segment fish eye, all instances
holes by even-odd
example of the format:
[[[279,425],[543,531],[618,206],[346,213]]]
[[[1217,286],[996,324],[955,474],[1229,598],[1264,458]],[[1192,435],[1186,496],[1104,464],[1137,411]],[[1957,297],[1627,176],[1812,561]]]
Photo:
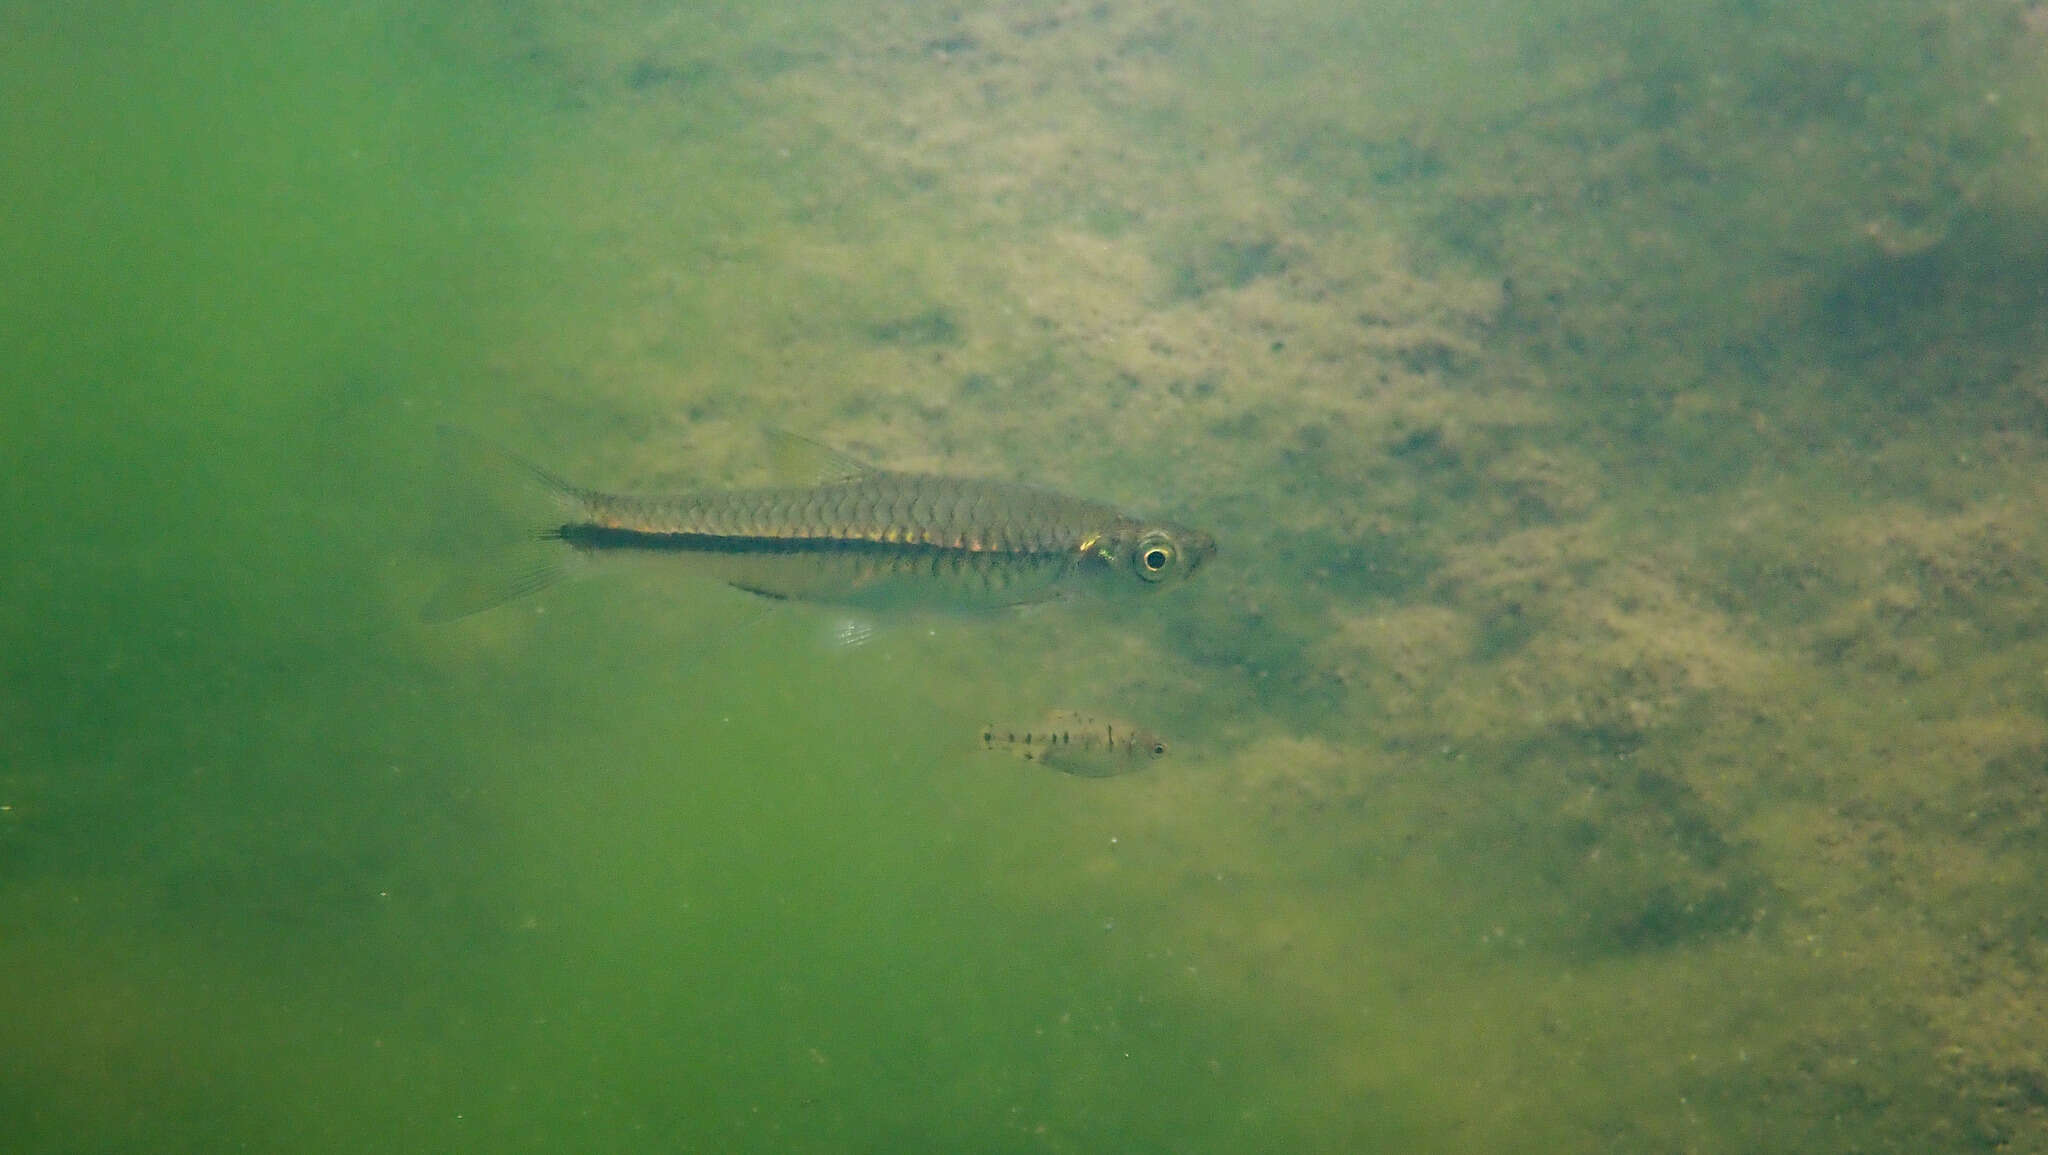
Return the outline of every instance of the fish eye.
[[[1156,532],[1148,535],[1139,542],[1135,555],[1138,565],[1139,575],[1149,581],[1161,580],[1172,566],[1176,555],[1174,544],[1166,534]]]
[[[1163,741],[1155,740],[1150,747],[1150,753],[1155,758],[1164,756],[1167,752],[1167,744]]]

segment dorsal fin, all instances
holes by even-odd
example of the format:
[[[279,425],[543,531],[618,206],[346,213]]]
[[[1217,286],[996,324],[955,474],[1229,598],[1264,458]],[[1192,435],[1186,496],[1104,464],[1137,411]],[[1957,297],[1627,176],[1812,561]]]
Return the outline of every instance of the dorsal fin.
[[[773,474],[779,483],[793,485],[822,485],[850,482],[877,471],[876,467],[815,441],[787,431],[771,427],[764,430],[770,449],[770,463]]]

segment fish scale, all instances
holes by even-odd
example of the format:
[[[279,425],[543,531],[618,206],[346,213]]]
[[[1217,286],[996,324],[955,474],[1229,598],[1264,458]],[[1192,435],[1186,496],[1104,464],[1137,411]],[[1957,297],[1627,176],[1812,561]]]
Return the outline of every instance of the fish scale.
[[[1040,491],[1015,488],[1000,504],[992,494],[974,494],[972,501],[918,492],[918,485],[977,485],[955,479],[891,475],[873,481],[802,491],[739,491],[663,500],[590,493],[581,494],[588,521],[605,527],[654,534],[781,539],[830,539],[962,544],[958,547],[1019,552],[1074,549],[1098,527],[1107,528],[1126,519],[1109,507]]]

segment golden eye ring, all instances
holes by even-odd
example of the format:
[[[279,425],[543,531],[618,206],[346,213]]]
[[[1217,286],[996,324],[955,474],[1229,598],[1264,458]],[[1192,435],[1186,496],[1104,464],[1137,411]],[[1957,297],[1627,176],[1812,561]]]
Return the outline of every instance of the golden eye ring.
[[[1172,569],[1177,556],[1177,551],[1170,537],[1163,532],[1154,532],[1142,538],[1133,554],[1138,575],[1148,581],[1156,582],[1164,579]]]

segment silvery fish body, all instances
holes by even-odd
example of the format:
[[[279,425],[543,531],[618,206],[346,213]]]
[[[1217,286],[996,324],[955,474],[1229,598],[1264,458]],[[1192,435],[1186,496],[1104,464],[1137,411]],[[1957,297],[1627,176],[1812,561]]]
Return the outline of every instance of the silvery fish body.
[[[1135,772],[1164,759],[1170,752],[1169,743],[1160,735],[1146,728],[1076,710],[1056,710],[1034,725],[987,724],[978,732],[982,750],[1003,753],[1064,773],[1085,777],[1108,777]]]
[[[875,469],[820,449],[827,465],[816,484],[658,496],[612,494],[569,484],[545,470],[452,430],[443,430],[443,448],[470,478],[506,478],[541,498],[535,511],[506,510],[502,494],[487,503],[511,523],[492,566],[450,582],[426,607],[429,620],[458,618],[539,589],[559,579],[570,556],[637,556],[667,559],[762,596],[875,608],[899,605],[974,607],[1023,604],[1083,586],[1157,589],[1190,577],[1216,549],[1209,534],[1169,522],[1136,518],[1104,504],[1020,484]]]

